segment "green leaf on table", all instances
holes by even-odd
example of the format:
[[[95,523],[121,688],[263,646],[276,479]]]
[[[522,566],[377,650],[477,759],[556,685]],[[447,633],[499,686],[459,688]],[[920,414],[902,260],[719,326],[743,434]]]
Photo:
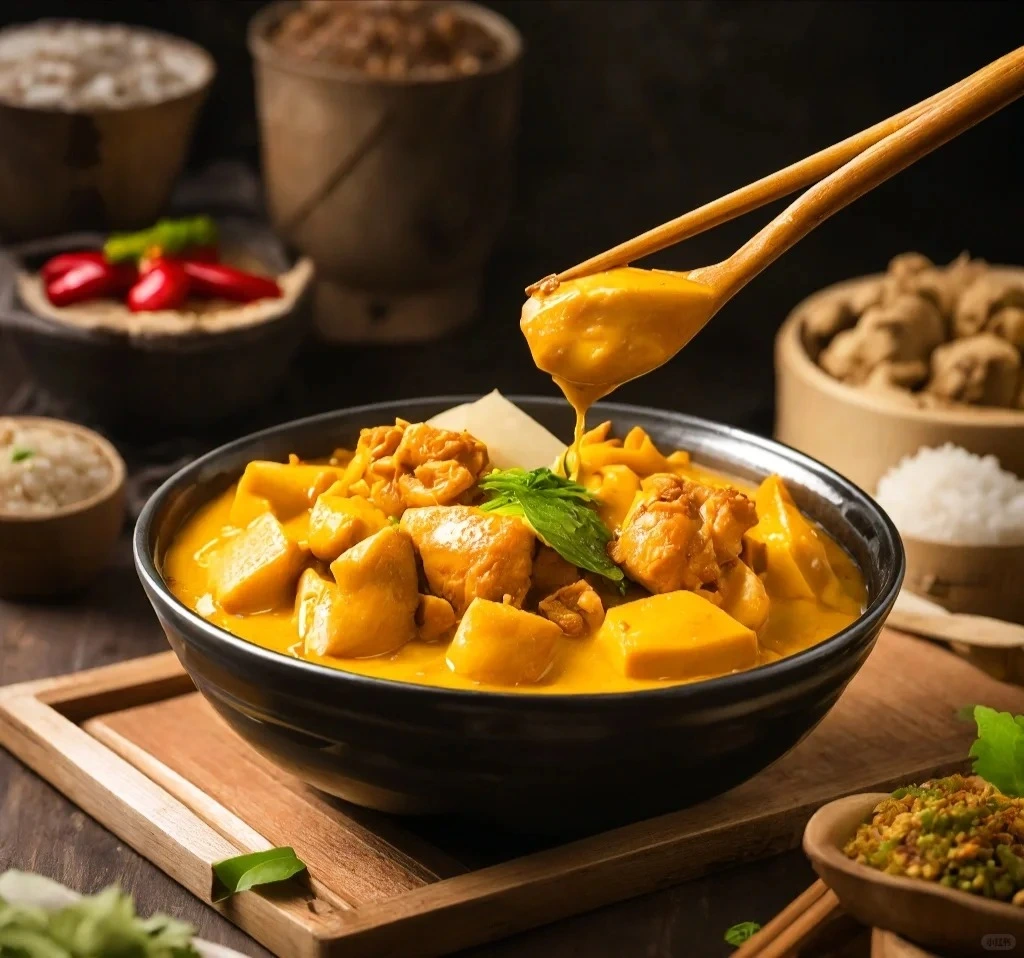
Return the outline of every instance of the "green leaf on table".
[[[557,475],[547,468],[528,470],[515,468],[504,470],[494,470],[480,481],[480,488],[491,497],[481,505],[481,509],[499,514],[523,517],[541,540],[574,566],[603,576],[615,582],[624,583],[623,571],[608,557],[607,546],[612,536],[593,507],[594,497],[583,486]]]
[[[737,947],[747,941],[761,929],[761,925],[752,921],[745,921],[732,926],[725,932],[724,940],[729,944]]]
[[[1009,713],[979,705],[974,707],[973,714],[977,727],[978,737],[971,747],[969,754],[973,761],[973,772],[987,781],[1005,795],[1017,797],[1024,796],[1024,716],[1014,716]]]
[[[215,879],[214,900],[219,901],[256,886],[284,881],[306,870],[306,866],[296,855],[292,847],[278,847],[267,850],[234,857],[212,864]]]

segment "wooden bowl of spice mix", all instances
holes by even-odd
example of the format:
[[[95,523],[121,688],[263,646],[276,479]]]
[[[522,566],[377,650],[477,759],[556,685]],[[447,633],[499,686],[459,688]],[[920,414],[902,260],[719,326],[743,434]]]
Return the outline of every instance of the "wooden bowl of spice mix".
[[[493,249],[510,200],[519,107],[521,39],[514,27],[498,14],[476,3],[354,0],[346,3],[274,3],[256,15],[250,28],[268,207],[277,232],[316,261],[318,275],[313,302],[317,333],[332,341],[412,341],[433,338],[467,321],[476,310],[484,266]]]
[[[122,530],[125,513],[125,463],[112,445],[98,433],[68,422],[38,417],[0,417],[0,595],[5,598],[38,597],[74,592],[85,586],[102,570]]]

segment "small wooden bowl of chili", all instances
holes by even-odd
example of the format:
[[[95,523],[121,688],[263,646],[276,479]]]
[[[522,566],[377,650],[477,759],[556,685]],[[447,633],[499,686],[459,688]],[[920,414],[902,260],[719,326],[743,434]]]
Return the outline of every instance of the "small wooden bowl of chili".
[[[27,244],[8,259],[9,281],[0,288],[0,326],[8,332],[38,385],[77,415],[121,433],[202,427],[236,415],[269,398],[282,385],[308,327],[312,261],[292,257],[267,227],[244,220],[222,220],[212,232],[206,219],[166,221],[143,233],[111,238],[100,234],[78,234]]]

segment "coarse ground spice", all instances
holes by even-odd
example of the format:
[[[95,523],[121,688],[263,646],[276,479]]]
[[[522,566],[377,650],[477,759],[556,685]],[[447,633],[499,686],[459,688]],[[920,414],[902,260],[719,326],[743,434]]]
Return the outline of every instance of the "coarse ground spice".
[[[875,807],[870,821],[862,825],[843,850],[847,857],[891,875],[919,878],[993,899],[1024,907],[1024,799],[1006,797],[981,778],[957,775],[898,790]]]

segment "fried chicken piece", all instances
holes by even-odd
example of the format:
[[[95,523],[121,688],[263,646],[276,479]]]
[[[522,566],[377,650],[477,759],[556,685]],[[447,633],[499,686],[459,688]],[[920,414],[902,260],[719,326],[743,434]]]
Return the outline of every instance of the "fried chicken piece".
[[[400,529],[410,536],[419,555],[431,592],[446,599],[460,619],[474,598],[481,598],[501,603],[506,594],[511,604],[521,607],[530,587],[535,537],[532,531],[518,518],[489,513],[467,506],[432,506],[407,509],[400,520]]]
[[[619,537],[609,548],[610,556],[629,576],[652,592],[659,593],[686,589],[693,590],[717,584],[724,565],[738,558],[742,550],[744,533],[758,522],[753,501],[735,489],[715,489],[671,475],[659,474],[643,482],[647,493],[625,522]]]
[[[397,485],[404,503],[408,507],[447,505],[460,502],[473,487],[489,463],[486,446],[467,432],[460,433],[434,428],[424,422],[408,426],[395,454]]]
[[[433,427],[425,423],[410,424],[398,418],[394,426],[381,426],[362,430],[349,471],[349,478],[353,480],[348,491],[365,496],[388,515],[397,516],[407,507],[446,505],[465,501],[489,463],[486,446],[467,432],[458,433]]]
[[[562,587],[539,603],[539,612],[545,617],[558,625],[564,635],[578,636],[594,632],[604,621],[604,608],[600,597],[587,581],[581,579],[572,584]]]

